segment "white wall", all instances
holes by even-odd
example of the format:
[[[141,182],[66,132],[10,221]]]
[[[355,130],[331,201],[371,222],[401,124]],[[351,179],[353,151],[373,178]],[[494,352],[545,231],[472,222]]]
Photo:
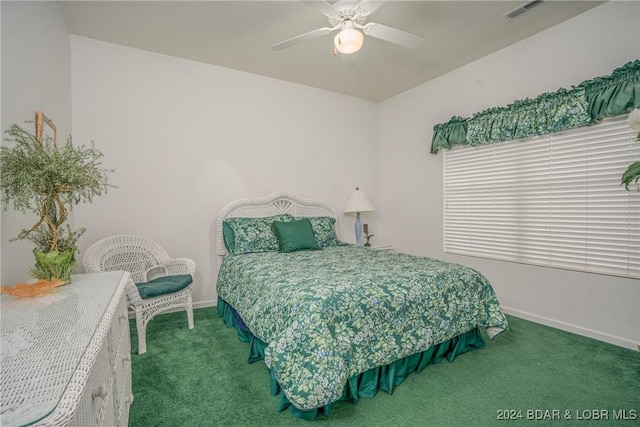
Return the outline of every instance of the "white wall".
[[[640,57],[640,2],[609,2],[521,42],[404,93],[380,104],[380,198],[381,204],[380,227],[385,241],[404,251],[457,262],[474,267],[486,275],[493,284],[500,301],[507,311],[516,315],[632,348],[640,341],[640,281],[444,254],[442,237],[443,207],[442,153],[436,156],[429,154],[434,125],[448,121],[453,115],[467,117],[488,107],[503,106],[516,100],[558,90],[597,76],[610,74],[613,69]]]
[[[215,215],[224,204],[241,197],[263,196],[278,190],[291,191],[303,197],[327,200],[339,211],[344,207],[352,189],[357,185],[366,190],[375,206],[378,201],[378,151],[377,104],[320,90],[241,72],[83,38],[72,35],[72,75],[73,135],[76,142],[95,141],[96,147],[105,153],[104,165],[115,170],[111,181],[119,187],[93,203],[76,208],[76,223],[89,229],[80,245],[81,251],[92,242],[111,234],[138,234],[157,240],[171,255],[193,258],[198,268],[193,301],[202,304],[215,303],[216,256],[215,237]],[[343,240],[352,241],[352,218],[343,217]]]
[[[70,64],[70,43],[68,30],[56,2],[10,2],[2,1],[1,19],[1,45],[2,67],[1,84],[2,88],[1,107],[2,114],[1,123],[4,144],[4,133],[13,122],[35,132],[35,124],[24,121],[34,121],[36,111],[41,110],[56,124],[58,138],[64,141],[71,130],[71,87]],[[9,284],[28,279],[26,272],[33,266],[34,262],[32,251],[33,245],[30,241],[9,242],[23,229],[31,227],[38,219],[33,213],[21,213],[10,210],[3,212],[1,218],[1,278],[2,284]],[[69,223],[73,224],[73,216]]]

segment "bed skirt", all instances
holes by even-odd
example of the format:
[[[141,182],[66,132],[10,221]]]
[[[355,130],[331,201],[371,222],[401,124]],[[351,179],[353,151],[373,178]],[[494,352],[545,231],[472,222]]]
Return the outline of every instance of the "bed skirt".
[[[473,350],[480,349],[486,346],[478,327],[439,344],[434,345],[426,350],[395,361],[390,364],[374,368],[349,378],[340,399],[353,403],[358,403],[359,398],[373,398],[379,389],[391,394],[394,387],[402,383],[409,374],[422,371],[429,364],[439,363],[444,357],[451,362],[460,354]],[[236,329],[239,340],[250,344],[248,363],[264,360],[264,350],[267,344],[254,336],[248,329],[236,311],[222,299],[218,297],[217,311],[227,327]],[[269,370],[271,395],[280,395],[277,411],[283,411],[288,408],[295,417],[313,421],[319,414],[330,415],[333,402],[325,406],[311,410],[301,410],[293,406],[282,391],[275,377]]]

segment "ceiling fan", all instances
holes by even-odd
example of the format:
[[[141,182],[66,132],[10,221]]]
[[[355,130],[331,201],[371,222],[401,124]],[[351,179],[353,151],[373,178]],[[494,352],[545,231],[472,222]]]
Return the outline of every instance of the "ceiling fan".
[[[372,22],[365,23],[366,18],[386,2],[386,0],[374,1],[368,0],[354,1],[342,0],[332,4],[324,0],[299,0],[302,2],[318,10],[327,17],[331,27],[323,27],[272,45],[272,50],[282,50],[306,40],[312,39],[339,30],[334,40],[335,48],[339,53],[348,54],[356,52],[362,47],[364,35],[376,38],[409,48],[416,48],[423,42],[423,37],[389,26]]]

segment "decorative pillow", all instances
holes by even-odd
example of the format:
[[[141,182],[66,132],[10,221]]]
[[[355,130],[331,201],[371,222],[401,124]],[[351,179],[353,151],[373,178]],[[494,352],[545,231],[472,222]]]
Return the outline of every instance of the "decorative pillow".
[[[316,239],[321,248],[332,246],[337,246],[341,244],[335,233],[335,227],[336,219],[332,217],[309,217],[307,218],[310,222]]]
[[[279,244],[271,226],[274,221],[280,221],[284,222],[294,220],[293,216],[289,214],[283,214],[268,217],[252,218],[243,217],[231,218],[224,220],[229,226],[233,233],[233,244],[228,249],[233,254],[241,254],[255,252],[279,251]]]
[[[223,221],[223,240],[225,247],[228,252],[232,253],[235,246],[235,239],[233,231],[227,221]]]
[[[278,240],[281,252],[291,252],[303,250],[316,250],[320,248],[316,239],[309,219],[305,218],[288,222],[283,222],[277,221],[273,222],[273,230]]]

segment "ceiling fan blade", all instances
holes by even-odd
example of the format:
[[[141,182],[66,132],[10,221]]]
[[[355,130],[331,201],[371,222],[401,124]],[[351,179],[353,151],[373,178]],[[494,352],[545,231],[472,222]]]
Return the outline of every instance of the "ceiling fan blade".
[[[299,0],[303,3],[318,10],[326,16],[335,15],[336,11],[333,6],[324,0]]]
[[[362,0],[358,5],[358,7],[364,11],[369,13],[370,14],[386,3],[387,0]]]
[[[367,35],[412,49],[417,47],[423,42],[423,37],[401,30],[381,24],[370,22],[364,26],[363,32]]]
[[[303,41],[315,38],[323,35],[328,34],[336,28],[324,27],[306,33],[272,45],[271,48],[274,50],[282,50],[289,47],[297,44]]]

